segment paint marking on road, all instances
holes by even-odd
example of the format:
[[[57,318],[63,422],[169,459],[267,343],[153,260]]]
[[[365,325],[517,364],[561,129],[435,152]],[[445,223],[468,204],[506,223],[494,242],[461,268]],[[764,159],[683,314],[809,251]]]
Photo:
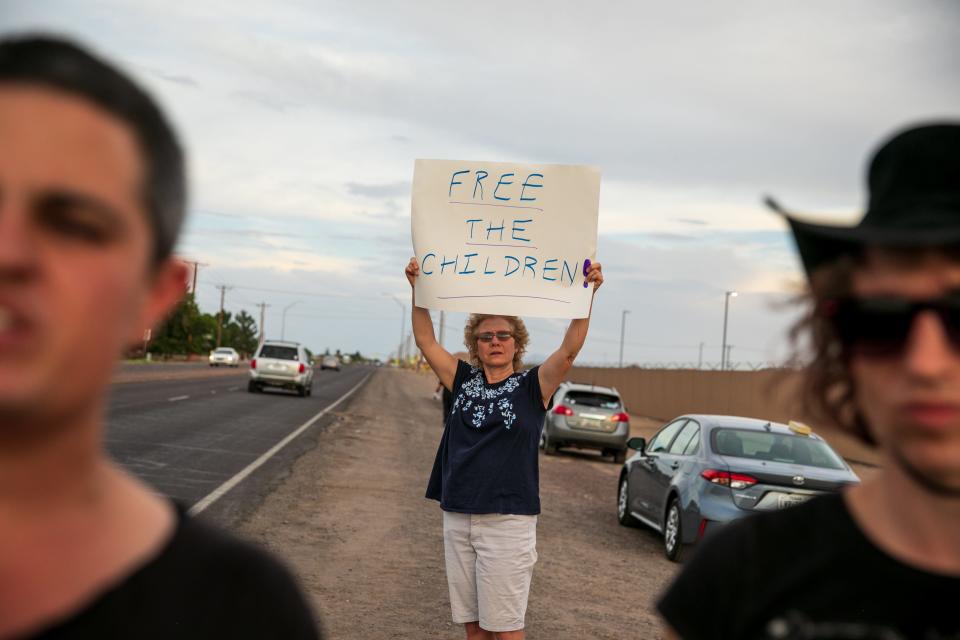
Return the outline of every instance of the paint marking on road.
[[[182,396],[177,396],[169,398],[168,399],[169,402],[174,402],[184,400],[189,398],[191,396],[187,395],[180,395]]]
[[[238,386],[236,387],[231,387],[226,390],[228,391],[236,391],[240,389],[240,387]]]
[[[195,504],[188,510],[188,514],[192,516],[199,514],[208,508],[266,462],[288,444],[325,415],[343,402],[366,383],[373,373],[369,373],[356,385],[334,402],[319,412],[292,432],[246,467]]]

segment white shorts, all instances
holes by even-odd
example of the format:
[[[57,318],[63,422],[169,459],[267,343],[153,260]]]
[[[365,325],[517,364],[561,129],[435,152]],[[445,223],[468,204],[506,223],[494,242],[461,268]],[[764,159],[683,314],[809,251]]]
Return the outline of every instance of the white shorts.
[[[482,514],[464,514],[443,511],[443,528],[446,569],[454,623],[479,622],[482,629],[493,632],[515,631],[523,628],[534,564],[537,560],[536,543],[537,515]]]

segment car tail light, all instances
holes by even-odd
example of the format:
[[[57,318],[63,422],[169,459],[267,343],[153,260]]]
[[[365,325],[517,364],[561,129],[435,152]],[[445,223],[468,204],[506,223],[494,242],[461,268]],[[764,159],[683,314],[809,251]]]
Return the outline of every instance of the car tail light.
[[[300,363],[299,368],[299,373],[303,374],[305,371],[305,365],[304,363]]]
[[[250,360],[250,368],[252,369],[256,369],[256,360],[255,358]]]
[[[613,415],[610,419],[615,422],[629,422],[629,416],[625,413],[621,412]]]
[[[559,404],[553,411],[553,413],[558,415],[571,416],[573,415],[573,410],[565,405]]]
[[[745,489],[757,483],[757,479],[747,475],[711,469],[702,471],[701,476],[712,483],[724,486],[728,486],[733,489]]]

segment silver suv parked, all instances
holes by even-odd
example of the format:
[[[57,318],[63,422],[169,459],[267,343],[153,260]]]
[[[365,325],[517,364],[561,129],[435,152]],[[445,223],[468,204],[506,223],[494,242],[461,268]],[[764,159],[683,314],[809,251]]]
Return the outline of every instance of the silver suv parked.
[[[554,394],[553,407],[545,418],[540,444],[547,455],[556,454],[558,447],[571,447],[599,449],[603,455],[612,455],[615,462],[622,463],[626,459],[627,445],[630,429],[629,418],[617,389],[569,382],[563,382]]]
[[[311,395],[313,379],[313,367],[303,346],[296,342],[266,341],[260,345],[250,364],[250,379],[247,390],[252,393],[260,391],[267,386],[296,390],[301,397]]]

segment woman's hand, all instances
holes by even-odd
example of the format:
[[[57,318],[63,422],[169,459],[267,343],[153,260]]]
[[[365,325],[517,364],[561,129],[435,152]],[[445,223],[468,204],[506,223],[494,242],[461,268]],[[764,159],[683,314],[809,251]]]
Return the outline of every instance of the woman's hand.
[[[588,268],[585,281],[588,283],[593,283],[593,288],[594,292],[601,286],[604,280],[601,268],[601,264],[594,262]]]
[[[420,270],[418,262],[416,258],[412,257],[405,269],[405,274],[411,287],[414,287],[415,279],[419,276]]]

